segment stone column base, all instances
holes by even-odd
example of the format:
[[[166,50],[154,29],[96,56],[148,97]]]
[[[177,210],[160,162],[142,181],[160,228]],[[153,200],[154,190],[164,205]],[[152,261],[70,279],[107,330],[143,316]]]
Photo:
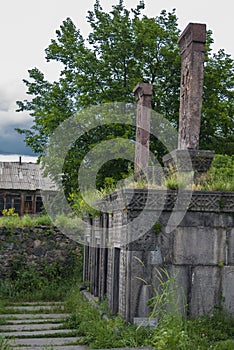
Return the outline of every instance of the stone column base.
[[[163,157],[163,160],[166,172],[168,174],[179,171],[182,172],[189,172],[193,171],[196,179],[200,177],[200,176],[208,171],[210,167],[214,157],[214,152],[205,150],[179,150],[177,149],[168,154]]]

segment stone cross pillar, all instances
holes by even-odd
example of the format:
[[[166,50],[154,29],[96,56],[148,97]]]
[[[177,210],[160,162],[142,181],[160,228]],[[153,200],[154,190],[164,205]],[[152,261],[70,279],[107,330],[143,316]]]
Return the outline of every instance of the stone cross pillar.
[[[178,137],[178,148],[163,157],[163,162],[169,174],[172,169],[183,172],[189,172],[194,171],[194,179],[195,183],[200,178],[202,174],[206,173],[210,167],[214,156],[214,151],[199,150],[199,139],[201,120],[201,113],[204,75],[205,48],[206,38],[206,24],[190,23],[186,28],[180,37],[178,42],[181,49],[181,75],[180,98],[179,134]]]
[[[204,24],[190,23],[186,28],[180,37],[178,42],[181,49],[181,74],[180,97],[179,135],[178,142],[178,149],[191,149],[195,150],[199,148],[199,140],[202,102],[205,54],[206,32],[206,25]]]
[[[135,95],[137,102],[137,107],[136,130],[136,142],[137,142],[135,150],[135,167],[134,171],[136,175],[141,172],[141,169],[145,169],[148,167],[149,153],[150,131],[150,124],[152,96],[152,85],[148,83],[139,83],[133,91]]]

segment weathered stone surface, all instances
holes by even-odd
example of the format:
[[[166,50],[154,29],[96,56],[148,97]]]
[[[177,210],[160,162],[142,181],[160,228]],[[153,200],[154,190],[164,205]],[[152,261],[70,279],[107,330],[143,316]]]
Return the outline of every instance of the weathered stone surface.
[[[141,316],[138,313],[139,299],[143,283],[141,279],[142,277],[146,282],[150,277],[150,275],[147,275],[147,271],[143,265],[144,259],[144,251],[126,251],[127,257],[127,262],[128,266],[131,265],[131,269],[128,269],[127,274],[127,281],[122,281],[122,283],[126,283],[126,313],[125,317],[128,321],[132,321],[134,316],[135,317]]]
[[[151,107],[152,107],[151,103],[152,99],[152,85],[147,83],[139,83],[133,91],[137,100],[137,108],[136,131],[136,136],[135,159],[135,173],[136,175],[143,169],[147,168],[148,164],[149,154],[150,128]]]
[[[42,319],[44,320],[51,319],[49,320],[54,319],[61,320],[69,316],[69,314],[65,313],[52,314],[50,313],[41,313],[43,314],[38,313],[34,314],[24,313],[17,314],[16,313],[12,314],[1,314],[1,318],[8,318],[12,320],[16,319],[17,320],[32,320],[37,321]]]
[[[227,227],[227,236],[228,252],[228,264],[233,265],[234,265],[234,228],[229,229]],[[234,227],[234,223],[233,226]],[[233,217],[234,219],[234,216]]]
[[[234,315],[234,266],[224,266],[222,269],[222,291],[223,305],[225,310],[229,313],[233,315]]]
[[[210,228],[206,227],[206,228],[197,226],[199,227],[180,227],[175,230],[174,237],[174,246],[173,250],[174,254],[173,263],[179,265],[216,265],[221,262],[224,262],[226,257],[226,233],[224,229]]]
[[[211,314],[216,306],[220,304],[220,281],[221,267],[201,266],[198,267],[196,267],[192,270],[191,279],[191,298],[189,304],[189,308],[191,316],[201,316],[205,314]]]
[[[204,71],[205,52],[206,34],[206,25],[190,23],[179,38],[179,44],[181,48],[182,63],[181,64],[180,111],[178,149],[198,149],[199,145],[199,140],[202,102]]]
[[[139,300],[138,302],[137,309],[137,313],[138,317],[148,317],[150,313],[150,309],[147,303],[148,303],[149,300],[152,294],[152,286],[143,284],[140,290]]]
[[[190,286],[189,273],[189,267],[185,266],[177,266],[171,265],[168,269],[169,275],[176,280],[172,283],[171,288],[173,288],[174,292],[174,301],[172,304],[176,311],[177,311],[183,315],[186,316],[188,310],[187,309],[187,304]]]
[[[21,324],[7,325],[1,326],[0,324],[0,330],[11,331],[17,331],[15,332],[38,330],[49,330],[53,328],[61,328],[63,324],[61,323],[56,324],[54,323],[35,324],[26,324],[25,323]]]
[[[194,171],[196,177],[200,176],[208,171],[212,163],[214,156],[214,151],[186,149],[177,149],[164,156],[163,159],[164,165],[167,172],[169,174],[174,171],[178,171],[187,173]],[[170,170],[173,169],[173,171]]]
[[[52,345],[57,347],[59,345],[63,346],[62,349],[65,349],[65,345],[70,344],[79,340],[79,338],[77,337],[67,337],[64,339],[63,337],[59,338],[51,337],[52,338],[49,337],[45,338],[31,338],[21,339],[17,338],[13,339],[10,343],[15,346],[18,345],[30,346],[33,350],[37,349],[37,347],[42,346],[52,346]],[[76,349],[79,350],[83,349],[87,349],[87,347],[85,346],[80,346],[76,345]]]
[[[45,264],[49,265],[59,261],[65,267],[71,258],[71,254],[81,255],[81,250],[79,244],[71,240],[55,228],[40,226],[33,228],[21,228],[9,229],[5,227],[1,227],[0,232],[0,244],[1,248],[0,253],[0,278],[3,279],[10,276],[14,269],[14,265],[29,266],[31,265],[40,271]]]
[[[136,317],[133,319],[133,323],[139,326],[149,327],[153,327],[157,326],[158,320],[159,319],[154,318],[140,317]]]
[[[74,333],[72,329],[51,329],[47,330],[43,329],[45,330],[24,331],[15,331],[13,335],[13,332],[9,332],[5,331],[1,332],[1,335],[4,337],[8,337],[12,336],[17,337],[21,337],[40,336],[50,335],[52,336],[57,334],[62,335],[62,334],[66,335],[70,333]]]
[[[180,227],[217,227],[230,228],[234,227],[234,216],[230,214],[230,215],[218,213],[213,212],[211,213],[207,211],[199,211],[195,212],[187,211],[187,212],[183,219],[180,223]],[[214,202],[213,198],[207,196],[207,201],[211,201]]]
[[[163,262],[162,256],[161,249],[158,245],[157,247],[156,245],[155,250],[153,250],[149,251],[148,258],[147,266],[148,265],[161,265]]]

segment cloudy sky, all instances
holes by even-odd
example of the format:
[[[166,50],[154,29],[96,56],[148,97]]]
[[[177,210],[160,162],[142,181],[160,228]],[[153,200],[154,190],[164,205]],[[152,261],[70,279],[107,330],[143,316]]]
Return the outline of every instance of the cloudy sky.
[[[27,70],[35,67],[39,68],[49,80],[57,80],[60,66],[54,63],[46,63],[44,49],[50,44],[50,40],[55,37],[55,30],[59,28],[63,20],[70,16],[85,38],[89,32],[89,26],[86,21],[87,11],[93,9],[94,0],[41,0],[37,2],[30,0],[9,0],[2,2],[0,14],[0,43],[1,47],[0,64],[0,153],[19,154],[32,154],[29,148],[25,147],[21,137],[14,131],[15,127],[27,128],[31,125],[32,119],[27,113],[16,113],[16,100],[21,100],[27,97],[25,87],[21,79],[28,78]],[[144,12],[148,16],[157,16],[164,9],[171,10],[175,7],[180,29],[184,29],[189,22],[207,23],[208,29],[212,29],[215,42],[213,46],[214,51],[223,48],[234,57],[233,20],[234,1],[229,0],[217,1],[209,0],[198,0],[194,1],[180,0],[145,0],[146,8]],[[117,4],[119,0],[99,0],[104,10],[109,11],[112,5]],[[136,7],[139,1],[135,0],[124,0],[127,7]]]

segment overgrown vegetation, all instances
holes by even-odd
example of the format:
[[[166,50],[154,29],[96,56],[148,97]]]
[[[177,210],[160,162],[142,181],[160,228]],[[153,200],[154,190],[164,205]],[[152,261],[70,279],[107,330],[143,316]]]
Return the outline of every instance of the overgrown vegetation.
[[[116,317],[110,317],[109,320],[104,319],[96,308],[90,305],[83,297],[78,288],[74,288],[71,293],[66,303],[68,311],[72,313],[65,326],[72,328],[77,329],[80,336],[82,336],[80,343],[83,344],[88,344],[91,348],[96,349],[130,347],[135,347],[147,344],[151,331],[147,328],[137,328],[137,326],[130,324],[126,327],[126,324],[122,318],[118,316]]]
[[[176,291],[176,277],[170,277],[165,269],[156,270],[158,282],[158,292],[155,291],[154,296],[150,301],[151,311],[150,317],[158,319],[158,324],[154,327],[145,327],[128,324],[119,316],[108,313],[107,305],[104,301],[99,309],[91,305],[84,298],[79,289],[81,270],[80,260],[74,259],[67,266],[64,271],[59,265],[45,266],[41,273],[36,272],[33,268],[23,268],[16,264],[11,283],[8,281],[0,284],[0,308],[2,313],[7,311],[8,303],[14,301],[35,301],[40,300],[65,301],[65,311],[71,314],[65,322],[65,326],[74,330],[80,337],[79,344],[87,344],[90,348],[95,349],[150,346],[158,350],[206,350],[210,349],[217,350],[232,350],[234,345],[234,318],[227,315],[219,308],[214,311],[213,315],[201,317],[196,319],[187,319],[181,316],[179,310],[178,297]],[[7,339],[0,338],[1,349],[6,350],[11,349]],[[103,318],[103,313],[109,314],[107,318]]]
[[[51,220],[48,215],[36,216],[25,215],[21,217],[19,217],[17,213],[14,212],[14,208],[8,208],[10,209],[5,209],[2,211],[2,215],[0,218],[0,226],[11,227],[27,227],[31,228],[33,227],[42,225],[43,226],[52,226],[53,224]]]
[[[0,334],[0,349],[3,350],[12,350],[13,348],[10,344],[9,340],[4,337],[3,338]]]
[[[213,191],[234,191],[234,155],[230,156],[226,155],[215,155],[211,168],[208,172],[204,179],[201,179],[200,184],[198,184],[198,189],[206,191],[206,190]]]
[[[33,265],[26,265],[21,257],[15,258],[12,262],[11,274],[5,279],[0,281],[0,299],[10,301],[18,301],[22,300],[27,301],[62,301],[66,296],[69,291],[75,284],[80,282],[82,278],[82,254],[77,255],[72,253],[71,254],[70,258],[65,267],[58,261],[56,261],[52,264],[44,263],[39,270]]]
[[[81,337],[80,344],[89,344],[89,347],[95,349],[150,346],[158,350],[206,350],[211,349],[220,350],[229,350],[233,349],[234,343],[234,318],[227,315],[218,307],[211,316],[206,316],[195,319],[187,319],[182,316],[179,310],[179,303],[176,285],[176,277],[170,277],[165,269],[157,269],[158,291],[150,301],[152,311],[150,317],[158,318],[158,324],[154,327],[145,327],[128,324],[119,316],[109,315],[109,319],[104,319],[98,310],[89,304],[83,297],[76,287],[73,289],[66,301],[66,308],[71,314],[67,321],[66,326],[76,329]]]

